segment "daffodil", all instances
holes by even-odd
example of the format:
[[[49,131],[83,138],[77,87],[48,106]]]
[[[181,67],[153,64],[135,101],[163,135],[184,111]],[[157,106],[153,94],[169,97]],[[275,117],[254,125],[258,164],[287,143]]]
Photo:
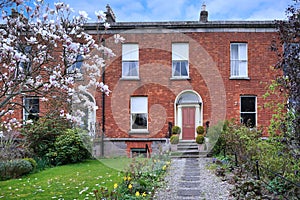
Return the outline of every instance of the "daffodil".
[[[126,175],[124,178],[124,181],[128,180],[127,179]]]
[[[114,189],[115,189],[119,186],[118,185],[116,182],[114,185]]]
[[[135,194],[137,197],[141,195],[140,194],[138,190]]]
[[[147,195],[144,191],[142,195],[144,197],[146,197]]]
[[[166,170],[167,166],[165,164],[162,168],[162,170]]]
[[[127,180],[130,181],[131,179],[130,175],[129,177],[128,175]]]
[[[132,188],[132,184],[129,184],[128,187],[130,190]]]

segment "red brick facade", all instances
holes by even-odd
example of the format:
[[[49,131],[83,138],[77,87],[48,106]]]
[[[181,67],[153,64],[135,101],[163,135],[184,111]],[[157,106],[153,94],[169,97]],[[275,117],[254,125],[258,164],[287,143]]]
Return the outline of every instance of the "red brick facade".
[[[107,97],[105,114],[106,118],[106,137],[113,138],[165,138],[168,134],[168,121],[176,125],[176,104],[175,99],[182,91],[193,91],[200,95],[202,99],[201,111],[203,112],[201,126],[208,120],[212,126],[223,119],[240,118],[240,97],[244,95],[256,96],[257,102],[257,126],[268,127],[272,112],[263,106],[268,100],[263,99],[267,86],[277,75],[270,67],[276,63],[277,56],[270,49],[272,39],[276,38],[277,34],[270,23],[267,28],[254,27],[247,28],[247,24],[240,24],[241,29],[226,27],[221,30],[210,28],[190,28],[186,30],[175,28],[171,31],[161,28],[153,31],[147,26],[129,31],[122,31],[122,25],[112,31],[121,35],[126,39],[125,43],[135,43],[139,45],[139,80],[122,80],[122,44],[114,44],[113,37],[109,37],[106,41],[106,45],[112,49],[117,56],[107,61],[108,65],[105,72],[106,82],[112,90],[111,96]],[[130,133],[130,100],[131,96],[148,96],[148,134]],[[232,43],[247,43],[248,49],[248,79],[230,79],[230,45]],[[189,43],[189,79],[172,80],[172,45],[175,42]],[[144,145],[136,144],[128,143],[128,148],[137,148]],[[101,108],[97,111],[97,119],[101,121],[102,113]],[[101,99],[98,95],[96,100],[100,108]]]

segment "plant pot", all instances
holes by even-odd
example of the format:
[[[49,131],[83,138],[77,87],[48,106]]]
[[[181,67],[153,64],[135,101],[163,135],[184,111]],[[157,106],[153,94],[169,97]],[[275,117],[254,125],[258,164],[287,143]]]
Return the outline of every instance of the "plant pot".
[[[177,146],[179,145],[175,144],[171,144],[171,151],[177,151]]]
[[[204,143],[202,144],[198,144],[198,150],[200,151],[204,151],[205,144]]]

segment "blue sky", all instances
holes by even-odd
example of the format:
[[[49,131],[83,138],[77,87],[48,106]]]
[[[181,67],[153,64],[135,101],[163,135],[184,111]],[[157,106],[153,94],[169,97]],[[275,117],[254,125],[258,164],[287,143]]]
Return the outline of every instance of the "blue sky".
[[[265,20],[284,19],[286,18],[285,11],[289,4],[293,4],[293,0],[205,0],[130,0],[44,0],[45,3],[49,3],[53,5],[53,2],[63,1],[69,4],[74,9],[76,13],[81,10],[87,11],[92,21],[96,21],[94,12],[100,10],[106,11],[106,5],[109,4],[113,10],[119,22],[129,22],[162,21],[195,21],[199,20],[199,14],[201,10],[201,6],[205,1],[207,13],[209,14],[208,19],[212,21],[219,20]]]
[[[87,1],[64,0],[78,12],[80,10],[84,10],[89,13],[89,17],[94,18],[94,10],[105,10],[106,4],[109,4],[113,10],[117,18],[117,21],[124,21],[128,22],[137,21],[194,21],[199,20],[199,13],[204,0],[85,0]],[[293,3],[292,0],[205,0],[206,9],[209,14],[209,20],[264,20],[285,19],[285,10],[287,6]]]

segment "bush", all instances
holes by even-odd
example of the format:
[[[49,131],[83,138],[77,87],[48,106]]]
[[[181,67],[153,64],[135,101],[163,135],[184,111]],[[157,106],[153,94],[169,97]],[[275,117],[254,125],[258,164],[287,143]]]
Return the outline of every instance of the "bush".
[[[30,162],[26,160],[22,159],[16,159],[18,160],[5,161],[1,161],[0,164],[0,180],[5,180],[13,178],[16,178],[29,173],[33,170],[33,168]]]
[[[82,130],[76,129],[68,129],[65,133],[56,138],[54,145],[54,148],[49,150],[49,152],[47,155],[49,158],[51,163],[55,165],[61,165],[71,163],[75,163],[80,162],[86,159],[91,158],[91,155],[87,148],[84,144],[82,138],[87,137],[87,135],[79,132]]]
[[[34,171],[37,167],[37,162],[32,158],[26,158],[22,159],[25,160],[31,163],[33,170]]]
[[[45,157],[49,150],[54,148],[54,143],[57,137],[61,135],[70,125],[67,121],[61,118],[57,118],[52,116],[51,117],[47,117],[41,118],[37,121],[36,121],[32,124],[25,125],[22,129],[21,132],[25,139],[25,143],[26,145],[31,151],[34,155],[34,156],[41,157]]]
[[[170,139],[170,143],[173,144],[178,144],[179,142],[179,136],[177,135],[172,135]]]
[[[205,130],[204,131],[204,127],[202,126],[198,126],[196,129],[197,134],[203,135]]]
[[[196,143],[199,144],[203,144],[205,139],[203,135],[197,135],[196,139]]]
[[[178,126],[173,126],[172,129],[172,134],[180,134],[181,132],[181,128]]]

